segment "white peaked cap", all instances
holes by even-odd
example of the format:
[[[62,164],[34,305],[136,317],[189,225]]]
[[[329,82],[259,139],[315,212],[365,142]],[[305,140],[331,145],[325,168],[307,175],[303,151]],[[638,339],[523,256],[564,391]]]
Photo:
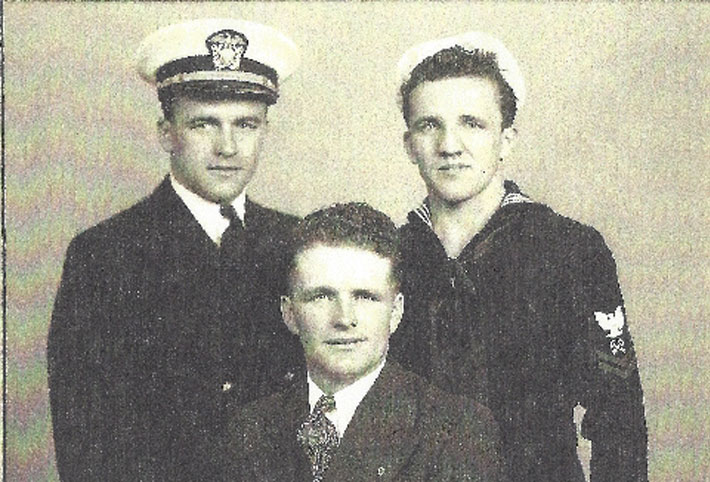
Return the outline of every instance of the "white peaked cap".
[[[300,60],[297,46],[286,36],[272,27],[244,20],[224,18],[212,18],[195,20],[165,27],[144,38],[137,51],[136,62],[138,72],[145,81],[160,88],[170,85],[196,81],[205,82],[232,82],[242,86],[252,85],[278,95],[278,85],[291,75],[298,65]]]

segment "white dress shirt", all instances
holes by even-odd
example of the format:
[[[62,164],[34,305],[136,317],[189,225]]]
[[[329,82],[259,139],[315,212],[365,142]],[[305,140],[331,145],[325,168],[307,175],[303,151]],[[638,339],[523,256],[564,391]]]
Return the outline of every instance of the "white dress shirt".
[[[385,364],[385,359],[375,370],[350,385],[333,394],[335,401],[335,409],[324,414],[334,424],[341,439],[358,406],[362,400],[369,391],[376,380]],[[309,373],[308,378],[309,404],[312,411],[319,398],[325,394],[313,381]]]
[[[222,235],[231,222],[220,214],[220,205],[206,200],[188,189],[180,183],[171,174],[170,179],[172,187],[196,219],[205,232],[219,246]],[[243,190],[231,203],[242,222],[244,225],[245,207],[245,191]]]

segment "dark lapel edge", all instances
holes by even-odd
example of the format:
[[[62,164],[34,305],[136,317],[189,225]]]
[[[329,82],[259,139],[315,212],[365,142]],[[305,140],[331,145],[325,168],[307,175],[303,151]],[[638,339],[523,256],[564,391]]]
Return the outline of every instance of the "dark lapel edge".
[[[300,425],[308,416],[309,410],[307,384],[303,383],[297,383],[271,398],[274,404],[272,407],[266,406],[260,412],[268,419],[263,422],[270,428],[265,434],[267,447],[274,450],[272,463],[283,469],[278,471],[294,480],[305,480],[310,474],[310,465],[302,448],[297,441],[297,432]]]
[[[418,443],[418,437],[416,433],[420,407],[416,389],[408,383],[411,379],[401,367],[392,361],[388,361],[373,386],[358,407],[343,437],[334,462],[327,475],[330,480],[346,480],[350,473],[366,479],[394,480]]]
[[[148,200],[154,220],[157,236],[161,239],[181,239],[185,240],[184,244],[190,246],[202,246],[216,248],[216,246],[172,187],[169,177],[166,177],[154,191]]]

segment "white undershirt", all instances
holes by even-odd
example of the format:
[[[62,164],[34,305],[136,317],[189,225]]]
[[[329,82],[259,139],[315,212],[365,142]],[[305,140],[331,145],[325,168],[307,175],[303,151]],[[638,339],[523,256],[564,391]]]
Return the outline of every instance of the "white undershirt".
[[[333,394],[335,401],[336,409],[325,413],[326,417],[334,423],[341,439],[358,406],[374,384],[385,364],[385,359],[375,370],[350,385]],[[309,373],[308,378],[309,404],[312,411],[318,400],[325,393],[313,382]]]
[[[229,225],[229,220],[223,217],[220,213],[220,205],[206,200],[188,189],[176,180],[174,176],[170,175],[170,181],[173,188],[177,194],[188,208],[205,232],[215,243],[219,245],[222,235]],[[243,190],[231,203],[231,204],[244,225],[245,207],[245,191]]]

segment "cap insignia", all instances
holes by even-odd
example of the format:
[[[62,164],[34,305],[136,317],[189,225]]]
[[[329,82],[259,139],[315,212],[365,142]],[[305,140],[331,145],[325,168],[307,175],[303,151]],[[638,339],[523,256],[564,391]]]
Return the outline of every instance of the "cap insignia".
[[[212,34],[206,40],[207,47],[212,55],[213,66],[217,70],[239,70],[242,59],[248,45],[248,39],[242,34],[233,30],[225,29]]]

